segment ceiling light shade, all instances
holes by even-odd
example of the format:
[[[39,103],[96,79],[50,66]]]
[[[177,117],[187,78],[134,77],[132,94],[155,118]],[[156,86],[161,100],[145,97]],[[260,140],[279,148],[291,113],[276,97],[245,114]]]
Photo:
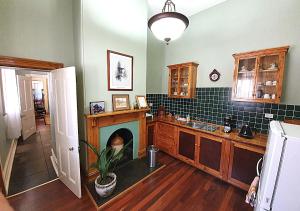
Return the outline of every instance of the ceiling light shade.
[[[163,41],[166,41],[167,44],[171,41],[178,39],[183,33],[188,26],[189,22],[188,18],[184,15],[175,11],[175,5],[171,0],[167,0],[163,8],[162,13],[157,14],[151,17],[148,22],[148,26],[153,33],[156,38]]]

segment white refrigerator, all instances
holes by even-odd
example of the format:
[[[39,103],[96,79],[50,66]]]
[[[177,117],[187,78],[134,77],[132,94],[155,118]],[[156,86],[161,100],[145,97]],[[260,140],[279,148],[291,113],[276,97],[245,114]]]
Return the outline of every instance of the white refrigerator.
[[[260,175],[259,187],[257,193],[255,211],[300,211],[300,126],[280,122],[276,121],[272,121],[270,124],[269,134],[266,152],[263,159],[262,169]]]

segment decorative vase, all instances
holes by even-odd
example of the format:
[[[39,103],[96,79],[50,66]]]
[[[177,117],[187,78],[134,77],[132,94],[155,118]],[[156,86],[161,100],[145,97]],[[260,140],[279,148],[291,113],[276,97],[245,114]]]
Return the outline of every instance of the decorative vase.
[[[107,184],[103,185],[98,184],[97,180],[101,177],[100,175],[96,178],[95,183],[95,187],[96,191],[100,197],[106,197],[110,196],[113,192],[116,186],[116,174],[114,173],[108,173],[108,176],[114,179],[113,180],[113,181]]]
[[[121,136],[117,135],[112,139],[111,144],[112,149],[116,150],[114,152],[114,154],[117,154],[124,146],[124,140]],[[120,156],[122,156],[121,154]]]

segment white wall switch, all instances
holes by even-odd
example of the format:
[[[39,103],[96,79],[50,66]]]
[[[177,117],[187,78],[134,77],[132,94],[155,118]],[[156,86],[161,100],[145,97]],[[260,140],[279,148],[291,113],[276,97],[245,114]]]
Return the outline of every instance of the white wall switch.
[[[265,113],[265,118],[272,119],[273,119],[273,114],[267,113]]]

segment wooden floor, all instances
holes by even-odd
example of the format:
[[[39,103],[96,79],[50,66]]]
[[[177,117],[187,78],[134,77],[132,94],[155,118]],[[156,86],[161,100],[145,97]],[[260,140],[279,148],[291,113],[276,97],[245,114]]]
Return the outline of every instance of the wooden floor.
[[[244,202],[245,198],[245,192],[190,166],[163,153],[158,153],[158,160],[162,163],[166,164],[167,166],[138,185],[123,196],[119,197],[113,204],[106,206],[103,210],[171,210],[194,210],[213,211],[217,210],[222,211],[243,211],[252,210],[252,208]],[[29,211],[41,210],[45,211],[50,210],[62,210],[66,211],[85,210],[96,210],[83,187],[83,196],[80,200],[73,195],[59,180],[46,185],[14,197],[8,200],[16,210]]]

